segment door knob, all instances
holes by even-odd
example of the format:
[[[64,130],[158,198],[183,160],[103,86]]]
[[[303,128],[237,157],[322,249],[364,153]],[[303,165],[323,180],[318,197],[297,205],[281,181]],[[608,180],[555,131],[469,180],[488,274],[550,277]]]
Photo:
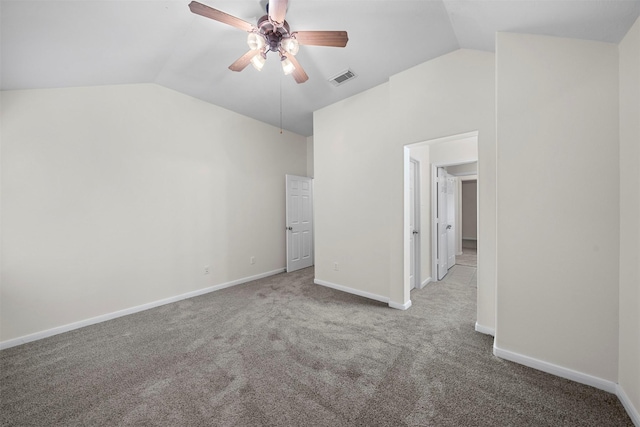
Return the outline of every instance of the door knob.
[[[447,225],[447,229],[451,229],[452,227],[452,225]]]
[[[289,226],[290,227],[285,227],[285,231],[286,230],[292,231],[293,228]]]
[[[413,230],[413,232],[411,232],[415,235],[420,233],[416,230]]]

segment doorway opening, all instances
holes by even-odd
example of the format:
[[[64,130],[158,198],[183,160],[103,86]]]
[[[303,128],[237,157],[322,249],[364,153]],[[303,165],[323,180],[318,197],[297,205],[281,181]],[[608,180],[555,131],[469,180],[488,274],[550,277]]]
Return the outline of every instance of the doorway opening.
[[[406,301],[412,289],[422,289],[429,283],[445,276],[444,267],[448,271],[456,262],[456,257],[463,254],[462,182],[479,179],[478,168],[478,131],[468,133],[431,140],[405,146],[404,165],[404,225],[403,231],[404,251],[404,276]],[[438,211],[438,193],[439,189],[449,196],[450,200],[442,198],[440,207],[451,212],[450,216]],[[440,167],[443,181],[438,188],[438,171]],[[438,255],[438,242],[443,244]],[[476,237],[478,223],[476,213]],[[415,174],[416,164],[419,172]],[[438,272],[439,262],[442,266]]]
[[[477,161],[446,165],[432,164],[432,180],[433,184],[432,203],[432,228],[434,232],[432,241],[433,253],[433,262],[435,273],[434,280],[441,281],[454,266],[458,264],[459,257],[468,265],[470,258],[465,255],[465,245],[470,246],[471,236],[473,236],[473,245],[477,248],[477,185],[472,186],[475,192],[474,197],[469,197],[468,189],[465,193],[466,182],[472,182],[477,183]],[[472,252],[471,248],[466,248],[467,253]],[[468,225],[473,221],[473,229]],[[471,199],[475,204],[470,204]],[[473,268],[477,267],[477,261]]]
[[[477,175],[473,176],[460,176],[461,186],[461,222],[460,226],[462,243],[461,242],[462,251],[456,256],[457,264],[477,268],[477,241],[478,237],[477,228]]]

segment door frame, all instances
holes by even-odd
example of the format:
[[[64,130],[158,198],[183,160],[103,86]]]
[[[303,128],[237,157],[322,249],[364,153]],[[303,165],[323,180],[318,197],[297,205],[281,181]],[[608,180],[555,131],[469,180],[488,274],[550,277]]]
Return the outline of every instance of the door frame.
[[[409,164],[411,155],[411,150],[420,146],[436,144],[444,142],[453,141],[474,137],[478,143],[479,131],[472,131],[468,132],[444,137],[430,139],[407,144],[403,146],[403,224],[402,231],[398,230],[401,235],[403,256],[402,270],[403,268],[403,294],[406,301],[401,308],[405,309],[411,306],[410,291],[410,240],[408,230],[410,206],[409,182],[410,178]],[[451,163],[435,165],[444,167],[449,166],[478,162],[478,181],[480,172],[479,154],[474,156],[466,158],[458,158],[452,159]],[[424,283],[420,283],[420,289],[433,280],[434,273],[435,257],[432,243],[431,248],[431,267],[430,265],[431,276],[426,278]],[[433,199],[434,190],[431,188],[431,195],[430,200],[432,210],[434,205]],[[431,228],[431,243],[437,237]],[[430,224],[422,224],[422,230],[429,229]],[[423,164],[423,179],[425,176],[425,167]],[[430,187],[434,187],[433,186],[434,181],[431,179]],[[433,212],[431,211],[431,221],[433,221]],[[423,270],[420,274],[426,274]],[[422,246],[423,249],[428,246]]]
[[[417,230],[417,234],[414,234],[414,279],[415,289],[422,289],[421,270],[421,235],[420,231],[422,227],[421,221],[420,190],[420,161],[410,157],[409,161],[414,164],[414,189],[413,193],[414,201],[414,208],[413,212],[414,216],[414,230],[409,230],[410,234]],[[411,239],[411,234],[408,238]]]
[[[449,271],[456,263],[456,259],[458,243],[457,240],[458,227],[457,223],[461,215],[461,208],[458,196],[459,177],[452,175],[447,170],[447,201],[448,205],[447,210],[447,222],[448,224],[447,229],[452,228],[453,230],[449,231],[448,242],[447,267]],[[453,215],[453,221],[451,221],[451,214],[448,210],[452,207]],[[451,190],[449,190],[449,185],[451,182]],[[451,263],[451,258],[453,258],[453,263]]]
[[[443,178],[446,183],[447,177],[446,166],[436,165],[432,163],[432,206],[432,261],[432,281],[441,281],[439,270],[441,261],[438,257],[438,252],[440,248],[439,241],[441,232],[441,228],[438,220],[440,217],[438,198],[440,193],[438,187],[438,170],[443,168],[445,175]],[[444,258],[448,258],[448,237],[447,240],[447,256]],[[447,212],[448,210],[448,203],[445,203]],[[448,213],[445,222],[448,222]],[[444,279],[446,273],[442,275]],[[444,191],[446,197],[447,192]]]

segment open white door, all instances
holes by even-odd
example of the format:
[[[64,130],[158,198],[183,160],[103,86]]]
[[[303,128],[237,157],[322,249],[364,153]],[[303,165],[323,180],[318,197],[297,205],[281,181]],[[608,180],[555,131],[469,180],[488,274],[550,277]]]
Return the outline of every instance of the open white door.
[[[437,196],[437,276],[438,280],[442,280],[447,273],[448,269],[448,225],[447,202],[447,174],[444,168],[438,167],[437,172],[436,186]]]
[[[287,263],[286,268],[288,272],[312,266],[313,264],[313,203],[312,182],[312,178],[290,175],[286,175],[286,229],[287,237],[286,241]]]
[[[447,222],[448,242],[447,265],[447,269],[452,268],[456,263],[456,217],[456,207],[455,209],[457,194],[457,178],[452,176],[447,173]]]

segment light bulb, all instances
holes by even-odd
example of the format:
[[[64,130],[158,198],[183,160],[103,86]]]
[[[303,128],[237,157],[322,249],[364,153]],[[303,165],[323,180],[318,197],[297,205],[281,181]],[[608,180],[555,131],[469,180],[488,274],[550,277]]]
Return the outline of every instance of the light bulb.
[[[262,53],[255,55],[251,60],[252,65],[253,65],[256,70],[261,71],[266,61],[266,55],[263,53]]]
[[[247,39],[247,43],[251,50],[262,50],[262,49],[265,45],[265,41],[264,37],[260,34],[254,32],[250,32],[252,33],[249,33]]]
[[[281,62],[283,71],[285,75],[288,75],[292,73],[295,69],[295,67],[293,63],[285,56],[283,56]]]
[[[282,40],[282,46],[286,52],[291,53],[289,54],[295,55],[298,53],[299,49],[299,45],[298,41],[294,38],[286,38]]]

